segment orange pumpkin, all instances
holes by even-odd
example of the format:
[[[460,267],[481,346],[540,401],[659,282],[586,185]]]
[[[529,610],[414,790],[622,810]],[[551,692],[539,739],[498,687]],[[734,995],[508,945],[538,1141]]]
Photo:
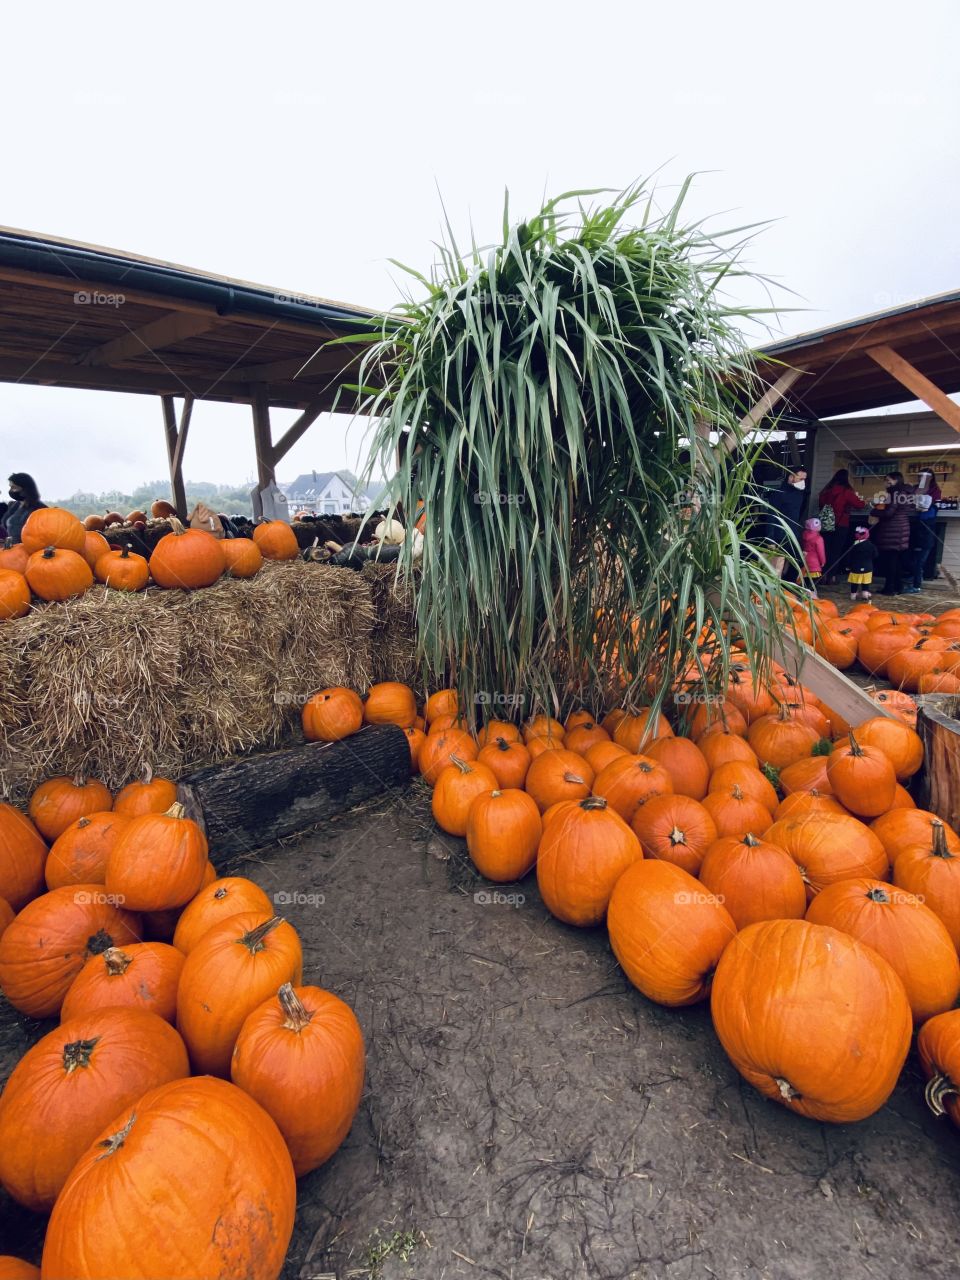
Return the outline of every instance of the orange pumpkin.
[[[828,756],[818,755],[803,758],[780,770],[778,775],[781,789],[788,795],[795,792],[806,792],[814,790],[827,795],[832,794],[832,788],[829,782],[827,766]]]
[[[797,865],[785,851],[748,833],[743,838],[721,837],[708,848],[699,871],[700,882],[723,903],[739,930],[762,920],[804,917],[807,906],[805,885]]]
[[[433,816],[438,825],[449,834],[459,836],[466,835],[468,814],[473,801],[479,796],[497,789],[497,778],[490,769],[477,761],[465,761],[454,755],[449,765],[440,772],[433,790],[431,805]]]
[[[787,704],[782,704],[777,714],[760,717],[751,724],[748,733],[748,741],[762,765],[768,764],[777,769],[783,768],[811,754],[822,735],[804,719],[790,714]]]
[[[597,776],[613,759],[621,758],[629,755],[626,749],[611,741],[597,743],[586,750],[584,757]]]
[[[450,688],[446,688],[434,692],[427,698],[424,709],[424,718],[428,725],[441,716],[450,716],[455,719],[459,714],[459,700],[457,690]]]
[[[16,914],[6,899],[0,898],[0,937],[14,919]]]
[[[885,754],[877,748],[860,744],[851,732],[846,742],[838,746],[827,758],[827,776],[836,797],[846,808],[859,817],[872,818],[884,813],[892,806],[895,798],[897,782],[893,766]]]
[[[307,740],[329,742],[338,741],[359,731],[364,721],[364,706],[359,696],[353,690],[343,687],[330,687],[313,694],[304,705],[301,714],[304,735]]]
[[[437,734],[428,734],[420,750],[418,759],[421,773],[424,779],[430,786],[434,786],[442,771],[452,763],[454,756],[464,761],[475,760],[479,754],[477,744],[469,734],[461,730],[451,729]]]
[[[518,740],[513,741],[500,737],[481,747],[477,757],[478,762],[489,768],[497,779],[497,785],[501,790],[519,788],[523,787],[531,761],[530,753],[526,746]]]
[[[888,660],[899,651],[917,642],[920,638],[919,634],[914,628],[902,625],[890,625],[874,628],[868,624],[868,628],[858,640],[857,652],[859,662],[868,673],[886,679]]]
[[[475,798],[469,808],[466,827],[466,838],[469,853],[477,869],[485,878],[498,882],[512,882],[525,876],[534,865],[543,828],[539,809],[531,796],[519,789],[507,788],[484,793]]]
[[[775,789],[767,777],[758,769],[744,762],[735,761],[721,765],[710,774],[709,792],[729,790],[735,785],[739,787],[744,796],[760,802],[772,813],[777,807],[779,800]]]
[[[173,936],[173,946],[184,954],[189,954],[205,934],[213,927],[234,916],[252,912],[270,916],[274,908],[272,901],[258,885],[245,877],[224,877],[214,879],[204,886],[180,913]]]
[[[243,579],[253,578],[263,566],[264,557],[260,548],[254,540],[249,538],[238,537],[224,539],[220,542],[225,562],[225,570],[228,576]]]
[[[143,942],[120,948],[110,948],[89,960],[73,981],[64,999],[60,1016],[65,1019],[88,1014],[98,1009],[119,1007],[143,1009],[171,1023],[175,1021],[177,992],[184,959],[183,952],[163,942]]]
[[[147,586],[150,577],[148,563],[144,557],[131,552],[130,546],[125,546],[121,549],[109,550],[95,562],[95,575],[98,581],[113,589],[132,591],[142,590]]]
[[[256,912],[246,912],[227,918],[209,928],[188,954],[181,975],[177,1000],[177,1025],[187,1045],[194,1073],[227,1076],[234,1044],[246,1017],[286,981],[298,985],[302,978],[302,954],[300,940],[294,928],[279,917]]]
[[[12,1255],[0,1255],[0,1280],[41,1280],[41,1273],[39,1267]]]
[[[941,652],[946,648],[947,642],[941,637],[931,635],[922,638],[910,645],[897,650],[886,662],[886,677],[895,687],[909,691],[919,691],[922,676],[935,670],[939,665]]]
[[[585,756],[589,748],[599,743],[610,742],[610,735],[600,726],[592,722],[577,724],[567,731],[565,737],[565,747],[569,750]]]
[[[728,699],[713,699],[700,703],[691,720],[689,731],[691,738],[699,740],[707,731],[724,732],[740,736],[746,736],[748,727],[746,718],[734,702]]]
[[[624,870],[643,855],[638,839],[623,820],[601,797],[589,797],[576,802],[566,803],[544,827],[536,862],[538,886],[545,905],[555,917],[568,924],[587,927],[600,923],[604,917],[613,887]]]
[[[365,1066],[365,1047],[359,1023],[349,1006],[326,990],[313,986],[295,988],[288,982],[272,997],[248,1014],[239,1033],[231,1059],[231,1080],[261,1105],[279,1128],[292,1158],[295,1174],[301,1176],[320,1166],[334,1154],[348,1134],[362,1096]]]
[[[264,558],[273,561],[289,561],[297,558],[300,550],[296,535],[290,525],[282,520],[271,520],[255,525],[253,532],[253,540]]]
[[[92,570],[81,554],[67,550],[48,547],[31,555],[25,573],[26,580],[34,594],[44,601],[63,601],[82,594],[92,585],[94,580]]]
[[[826,622],[819,628],[814,643],[815,650],[823,656],[834,666],[841,670],[845,670],[851,667],[857,659],[860,629],[847,624],[845,620],[839,619]]]
[[[742,839],[749,833],[759,836],[764,834],[772,824],[771,812],[764,803],[745,793],[739,785],[735,783],[709,792],[702,803],[715,825],[718,836],[728,836]]]
[[[638,837],[645,856],[664,860],[681,867],[691,875],[697,875],[705,853],[717,838],[717,827],[704,805],[688,796],[679,793],[651,797],[636,810],[631,822],[631,828]]]
[[[413,691],[408,685],[397,682],[381,682],[370,687],[364,701],[364,719],[369,724],[395,724],[402,728],[412,727],[417,715],[416,700]]]
[[[515,725],[509,722],[501,720],[489,720],[481,730],[477,739],[478,743],[481,748],[496,742],[500,737],[509,742],[517,742],[522,740],[519,728]]]
[[[527,772],[525,788],[542,812],[560,800],[582,800],[588,796],[595,777],[590,766],[584,758],[566,749],[545,751],[533,759]]]
[[[29,585],[22,573],[6,568],[0,568],[0,619],[5,620],[25,616],[29,610],[31,602],[31,593]]]
[[[292,1232],[296,1206],[296,1182],[290,1155],[275,1123],[251,1097],[227,1081],[205,1078],[179,1080],[152,1090],[115,1116],[77,1161],[54,1207],[44,1242],[43,1271],[46,1276],[90,1280],[100,1277],[162,1276],[166,1280],[195,1280],[200,1276],[242,1277],[246,1280],[275,1280],[281,1273]],[[140,1231],[104,1231],[104,1221],[138,1222]]]
[[[186,1077],[190,1073],[185,1046],[174,1028],[153,1014],[135,1009],[101,1008],[70,1017],[32,1046],[16,1065],[0,1098],[0,1183],[20,1203],[36,1211],[49,1211],[80,1156],[118,1112],[135,1103],[146,1091],[170,1081]]]
[[[206,530],[186,528],[178,521],[171,520],[172,530],[158,541],[149,559],[149,571],[154,581],[162,588],[191,590],[210,586],[220,578],[227,566],[222,542]]]
[[[426,734],[420,729],[415,727],[411,727],[404,730],[407,739],[410,752],[410,757],[411,773],[415,775],[419,773],[419,755],[420,749],[426,739]]]
[[[81,554],[91,568],[95,570],[98,559],[111,552],[111,545],[99,532],[93,531],[85,532],[84,545]]]
[[[735,734],[722,731],[708,732],[697,739],[697,745],[704,757],[711,771],[730,761],[738,760],[759,767],[759,761],[756,753],[743,738]]]
[[[45,507],[32,511],[24,523],[21,534],[22,545],[29,556],[50,547],[70,551],[81,556],[84,552],[86,531],[81,521],[70,512],[58,507]]]
[[[710,775],[710,767],[701,749],[691,739],[670,735],[649,743],[644,750],[645,755],[663,766],[671,778],[675,794],[687,796],[695,800],[702,800],[708,790]]]
[[[796,791],[787,794],[774,811],[774,821],[779,821],[788,817],[796,818],[815,812],[847,813],[848,811],[832,794],[822,793],[816,789],[806,791]]]
[[[904,848],[894,857],[892,878],[894,884],[910,893],[914,893],[931,908],[944,924],[956,948],[960,951],[960,847],[954,842],[948,841],[947,830],[943,823],[932,827],[932,837],[926,845],[918,843]],[[889,819],[894,813],[912,815],[912,811],[896,810],[884,816]]]
[[[140,940],[136,915],[112,905],[100,885],[69,885],[48,892],[28,903],[0,937],[0,984],[8,1001],[21,1012],[37,1018],[53,1016],[58,1013],[72,981],[88,959],[112,946],[123,946]]]
[[[168,779],[154,776],[152,767],[148,766],[144,771],[142,779],[129,783],[118,792],[113,805],[114,811],[129,817],[137,817],[147,813],[165,813],[177,799],[176,783]]]
[[[28,817],[10,805],[0,802],[0,896],[17,912],[40,892],[44,883],[44,868],[47,855],[47,847],[34,824]]]
[[[663,766],[644,755],[631,755],[614,760],[602,770],[593,782],[593,794],[605,799],[613,810],[629,824],[641,804],[656,795],[673,794],[673,785],[669,774]]]
[[[933,1115],[939,1117],[948,1112],[954,1124],[960,1125],[960,1010],[951,1010],[929,1019],[920,1029],[917,1040],[917,1048],[927,1081],[924,1097]]]
[[[654,715],[650,708],[642,708],[635,714],[627,713],[619,720],[613,732],[613,740],[633,754],[639,754],[645,745],[656,739],[672,735],[673,731],[665,717],[661,714]]]
[[[21,543],[14,543],[11,538],[6,538],[0,545],[0,569],[8,570],[24,574],[29,561],[30,555]]]
[[[940,828],[945,847],[960,856],[960,835],[933,812],[914,807],[906,810],[897,807],[878,817],[870,825],[871,829],[880,840],[892,862],[904,851],[917,849],[925,853],[931,849],[935,835]]]
[[[107,861],[105,885],[108,892],[133,910],[153,912],[183,906],[200,890],[206,873],[208,854],[207,840],[199,826],[186,816],[182,805],[176,803],[164,814],[149,813],[131,819],[111,848]]]
[[[833,928],[793,919],[756,922],[737,934],[720,959],[713,983],[711,1011],[717,1036],[736,1069],[760,1093],[802,1115],[820,1121],[844,1123],[860,1120],[878,1110],[892,1093],[911,1043],[912,1019],[903,984],[886,961],[869,947]]]
[[[79,818],[97,812],[109,811],[112,807],[113,799],[108,789],[99,781],[78,776],[74,778],[60,777],[51,779],[39,785],[32,794],[29,804],[29,814],[40,833],[48,840],[54,840]]]
[[[129,823],[129,817],[114,811],[85,815],[71,825],[54,841],[46,861],[44,874],[47,888],[52,889],[71,884],[105,884],[107,858],[114,844]]]
[[[806,919],[816,924],[828,925],[850,935],[874,950],[887,961],[903,982],[915,1023],[919,1025],[932,1016],[950,1009],[960,995],[960,961],[947,929],[931,909],[914,895],[878,880],[859,878],[829,885],[820,892],[809,906]]]
[[[612,950],[630,982],[652,1001],[669,1006],[686,1006],[707,997],[718,961],[737,930],[725,907],[685,870],[666,861],[645,859],[634,863],[618,880],[610,899],[607,923]]]
[[[784,849],[798,865],[807,887],[808,899],[812,898],[829,884],[858,877],[885,879],[889,868],[887,853],[878,837],[859,820],[851,816],[826,812],[813,812],[798,818],[783,819],[770,827],[765,836],[767,841]]]
[[[890,716],[882,715],[865,720],[856,728],[856,737],[861,746],[875,747],[892,762],[898,780],[903,782],[918,771],[923,761],[923,745],[917,733],[901,721]]]

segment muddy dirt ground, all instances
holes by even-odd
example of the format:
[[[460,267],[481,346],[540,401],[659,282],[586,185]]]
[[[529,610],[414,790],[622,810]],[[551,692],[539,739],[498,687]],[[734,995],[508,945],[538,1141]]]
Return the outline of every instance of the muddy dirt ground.
[[[580,931],[557,924],[541,905],[534,876],[494,893],[475,876],[462,842],[440,836],[431,825],[427,791],[418,783],[302,840],[251,859],[216,858],[221,871],[244,871],[275,895],[304,938],[305,981],[324,985],[348,1001],[359,1016],[368,1045],[368,1084],[348,1142],[326,1166],[299,1182],[297,1223],[283,1277],[541,1280],[694,1280],[811,1280],[957,1276],[959,1134],[924,1110],[920,1074],[913,1054],[891,1102],[870,1120],[852,1127],[818,1126],[764,1100],[742,1082],[718,1047],[705,1006],[677,1012],[653,1006],[625,983],[601,930]],[[0,1197],[0,1252],[39,1253],[43,1222]],[[46,1027],[26,1022],[0,1008],[0,1077]]]

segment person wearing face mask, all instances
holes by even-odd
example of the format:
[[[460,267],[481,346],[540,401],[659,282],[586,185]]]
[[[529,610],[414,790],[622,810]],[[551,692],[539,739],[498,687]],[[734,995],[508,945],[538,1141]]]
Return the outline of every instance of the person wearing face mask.
[[[799,543],[802,529],[802,514],[806,498],[806,472],[802,470],[787,474],[780,487],[768,492],[768,503],[780,517],[780,522],[771,520],[769,538],[784,549],[796,554],[783,527],[784,523]],[[794,580],[797,572],[788,564],[783,575],[786,580]]]
[[[899,595],[903,586],[903,560],[910,541],[910,516],[915,510],[915,489],[905,484],[902,472],[893,472],[885,477],[886,490],[885,501],[872,507],[871,512],[879,521],[874,539],[879,555],[879,567],[884,575],[884,583],[880,595]]]
[[[9,493],[11,500],[4,517],[6,536],[16,543],[21,541],[22,528],[30,514],[35,510],[47,505],[41,501],[37,485],[31,476],[25,473],[13,473],[9,478]]]

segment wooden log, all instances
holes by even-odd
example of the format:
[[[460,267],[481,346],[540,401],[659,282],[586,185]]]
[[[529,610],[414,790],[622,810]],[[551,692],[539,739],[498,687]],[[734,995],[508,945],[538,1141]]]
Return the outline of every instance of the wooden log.
[[[868,719],[889,714],[882,705],[871,699],[868,693],[857,685],[810,646],[798,640],[785,628],[777,640],[784,657],[784,665],[800,678],[806,686],[853,728]]]
[[[386,789],[410,782],[410,751],[405,733],[395,725],[374,725],[336,743],[309,743],[288,749],[259,754],[195,771],[179,781],[178,797],[188,814],[205,829],[214,861],[218,853],[237,854],[261,848],[339,815]]]
[[[960,824],[960,721],[956,718],[960,709],[960,697],[946,694],[929,694],[919,700],[917,728],[924,745],[924,762],[919,781],[917,801],[920,806],[934,812],[955,828]]]

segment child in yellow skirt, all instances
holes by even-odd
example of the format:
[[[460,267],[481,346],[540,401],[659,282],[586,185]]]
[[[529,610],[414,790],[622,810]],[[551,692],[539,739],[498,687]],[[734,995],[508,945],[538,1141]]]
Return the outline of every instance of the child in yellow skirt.
[[[873,567],[877,554],[876,548],[869,540],[869,530],[865,527],[856,527],[854,541],[847,554],[848,581],[851,601],[856,601],[859,593],[866,602],[870,600],[873,575]]]

